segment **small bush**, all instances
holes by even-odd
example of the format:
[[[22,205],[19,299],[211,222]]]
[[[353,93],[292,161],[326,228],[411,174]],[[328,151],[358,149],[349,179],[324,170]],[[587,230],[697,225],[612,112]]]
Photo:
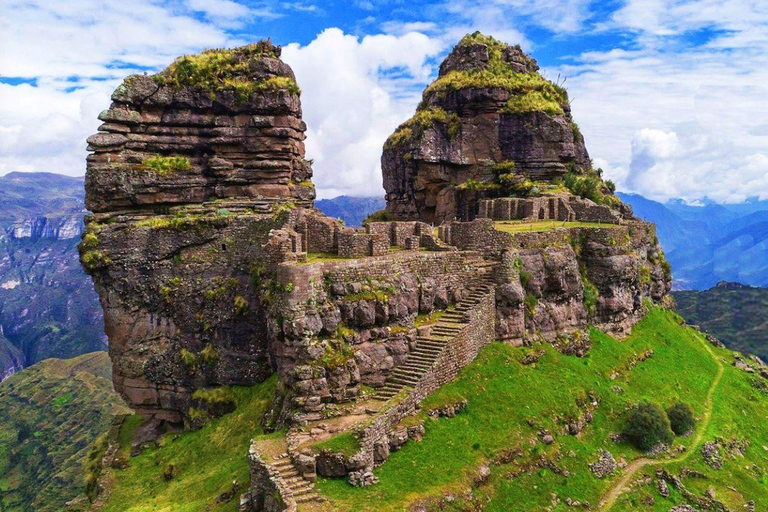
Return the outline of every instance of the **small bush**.
[[[143,165],[148,169],[153,171],[161,176],[165,176],[179,172],[186,172],[192,169],[190,162],[187,158],[178,156],[163,157],[159,155],[155,155],[144,160]]]
[[[696,421],[694,417],[693,411],[690,405],[686,403],[678,402],[668,409],[667,414],[670,421],[671,429],[676,435],[680,436],[688,434],[694,430]]]
[[[674,438],[669,419],[662,409],[657,404],[649,403],[643,403],[631,410],[627,419],[624,435],[639,449],[647,452],[661,444],[670,446]]]
[[[197,362],[198,364],[197,356],[192,352],[186,349],[182,349],[180,353],[182,361],[189,370],[193,373],[197,371]]]

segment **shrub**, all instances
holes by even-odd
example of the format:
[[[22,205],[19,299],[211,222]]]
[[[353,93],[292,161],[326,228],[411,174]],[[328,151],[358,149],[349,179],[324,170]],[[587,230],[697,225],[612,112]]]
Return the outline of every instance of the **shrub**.
[[[694,417],[693,411],[690,405],[686,403],[679,402],[668,408],[667,415],[670,421],[671,429],[676,435],[680,436],[688,434],[694,430],[696,421]]]
[[[97,235],[91,232],[87,232],[83,237],[80,246],[81,251],[88,251],[97,249],[98,245],[98,240]]]
[[[535,315],[538,304],[538,300],[536,296],[532,294],[527,294],[524,300],[524,303],[526,307],[526,311],[530,317]]]
[[[582,277],[583,290],[584,298],[584,304],[586,308],[589,315],[593,316],[595,313],[597,302],[599,296],[599,292],[595,285],[587,278],[585,274]]]
[[[187,158],[179,156],[172,156],[166,157],[158,155],[144,159],[143,165],[148,169],[153,171],[161,176],[165,176],[179,172],[186,172],[192,169],[190,162]]]
[[[180,353],[182,361],[187,368],[193,373],[197,371],[197,356],[189,350],[183,348]]]
[[[250,306],[247,300],[243,296],[237,295],[234,300],[235,311],[237,316],[242,316],[246,314],[249,310]]]
[[[628,416],[624,434],[637,448],[644,451],[648,451],[656,447],[661,444],[666,445],[670,445],[674,438],[669,419],[662,409],[657,404],[649,403],[643,403],[632,409]]]

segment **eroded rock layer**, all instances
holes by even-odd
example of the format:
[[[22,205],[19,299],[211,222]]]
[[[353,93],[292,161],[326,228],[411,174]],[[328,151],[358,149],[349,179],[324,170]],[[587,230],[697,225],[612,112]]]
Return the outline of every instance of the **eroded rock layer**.
[[[159,75],[131,75],[113,94],[111,107],[98,116],[104,123],[88,141],[92,153],[88,158],[86,206],[94,212],[147,209],[225,199],[248,198],[250,206],[266,208],[276,201],[292,201],[301,205],[310,205],[314,197],[310,165],[304,158],[304,134],[306,127],[302,120],[298,89],[292,69],[279,59],[280,49],[266,42],[233,50],[211,51],[195,56],[181,58]]]
[[[386,142],[382,159],[382,166],[388,209],[397,219],[415,219],[438,223],[455,219],[469,220],[475,217],[477,197],[494,197],[500,174],[512,173],[534,180],[550,180],[565,175],[569,170],[590,169],[590,161],[583,139],[572,119],[566,90],[540,76],[536,61],[524,54],[519,47],[509,46],[477,33],[464,37],[442,64],[437,80],[428,87],[414,117],[402,125]]]
[[[204,395],[193,398],[194,390],[228,384],[246,385],[261,381],[273,372],[266,343],[266,321],[257,279],[261,272],[280,258],[279,244],[270,244],[270,231],[285,226],[294,207],[312,207],[314,193],[309,162],[304,159],[304,131],[299,94],[292,70],[279,59],[280,48],[264,42],[232,50],[215,50],[179,59],[157,76],[129,76],[113,95],[111,108],[99,116],[104,123],[90,139],[86,187],[88,208],[92,211],[80,249],[82,262],[93,278],[105,313],[105,327],[110,343],[115,387],[139,413],[162,422],[193,424],[208,414]]]

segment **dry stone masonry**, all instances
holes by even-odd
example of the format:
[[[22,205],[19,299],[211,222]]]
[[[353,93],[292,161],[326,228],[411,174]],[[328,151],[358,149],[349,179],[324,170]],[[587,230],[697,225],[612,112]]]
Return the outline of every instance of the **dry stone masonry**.
[[[89,139],[87,202],[91,211],[80,248],[82,263],[92,276],[103,307],[116,387],[153,430],[196,428],[232,407],[217,401],[211,387],[257,384],[276,372],[279,384],[264,426],[287,429],[284,454],[254,444],[250,457],[254,487],[242,497],[242,510],[292,511],[317,498],[312,489],[315,475],[346,476],[355,486],[376,483],[372,470],[409,439],[421,440],[425,428],[405,421],[427,395],[455,377],[485,344],[497,339],[513,344],[578,338],[589,324],[621,335],[643,316],[647,303],[664,303],[671,285],[668,269],[651,224],[636,220],[591,167],[583,139],[572,121],[565,91],[540,76],[536,63],[519,49],[475,33],[463,39],[446,59],[413,119],[401,126],[387,141],[381,163],[389,210],[361,229],[351,229],[313,209],[312,167],[305,157],[300,92],[291,69],[280,60],[280,49],[267,41],[232,50],[215,50],[179,59],[157,76],[129,76],[114,94],[98,133]],[[323,440],[352,431],[359,449],[352,455],[315,449]],[[544,230],[513,229],[522,222],[549,222]]]

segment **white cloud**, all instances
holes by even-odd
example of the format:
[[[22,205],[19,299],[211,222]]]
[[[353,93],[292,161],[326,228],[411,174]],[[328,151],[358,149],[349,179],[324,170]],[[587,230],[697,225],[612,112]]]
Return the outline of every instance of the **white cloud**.
[[[441,43],[422,34],[413,32],[399,36],[383,35],[366,36],[361,39],[336,29],[327,29],[308,45],[289,44],[283,49],[283,59],[293,67],[303,91],[302,102],[305,120],[309,127],[306,142],[308,157],[314,159],[315,181],[320,197],[332,197],[343,194],[364,196],[383,195],[380,160],[383,143],[396,127],[412,115],[420,98],[420,92],[432,71],[425,61],[442,49]]]
[[[762,22],[758,21],[726,36],[712,35],[713,39],[693,46],[685,36],[658,35],[700,28],[705,19],[712,23],[717,16],[709,8],[718,3],[723,23],[730,24],[734,17],[722,2],[704,1],[698,22],[670,20],[669,5],[647,1],[631,0],[626,7],[648,7],[649,19],[633,18],[639,34],[637,49],[587,53],[580,56],[575,65],[565,65],[549,72],[567,76],[575,120],[579,123],[591,154],[622,190],[635,192],[660,200],[681,197],[691,202],[708,198],[723,202],[739,202],[750,196],[768,197],[768,185],[759,162],[762,155],[768,153],[768,131],[764,120],[768,117],[768,105],[764,100],[768,92],[768,52],[748,46],[722,45],[720,37],[737,40],[742,33],[752,40]],[[673,11],[679,15],[691,6],[692,2],[672,2]],[[752,11],[744,9],[746,20]]]
[[[83,175],[86,155],[85,138],[96,130],[98,112],[109,106],[109,96],[124,76],[143,68],[160,69],[181,54],[200,51],[203,47],[218,47],[236,43],[215,21],[207,23],[152,0],[136,0],[129,2],[105,2],[101,0],[0,0],[0,77],[34,80],[33,84],[0,85],[0,174],[16,170],[42,170],[75,175]],[[247,9],[228,0],[216,0],[212,3],[206,0],[205,11],[217,20],[245,15]],[[192,0],[191,5],[203,9],[202,2]]]

